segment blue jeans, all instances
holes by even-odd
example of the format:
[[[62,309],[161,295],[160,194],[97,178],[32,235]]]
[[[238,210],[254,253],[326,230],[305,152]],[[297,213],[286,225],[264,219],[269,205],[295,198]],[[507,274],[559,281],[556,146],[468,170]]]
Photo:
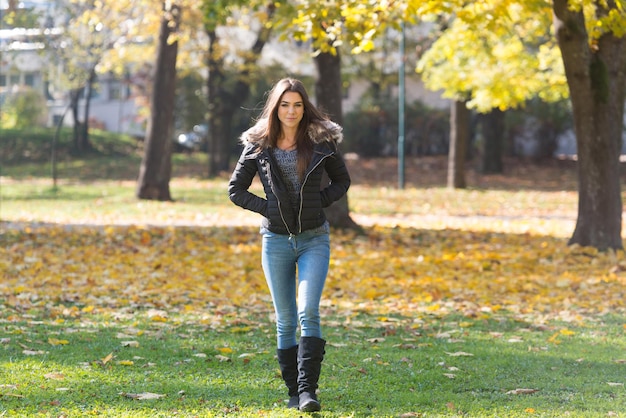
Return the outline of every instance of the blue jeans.
[[[306,232],[295,236],[281,235],[264,230],[262,241],[262,264],[267,283],[271,294],[276,315],[277,337],[277,349],[287,349],[297,345],[296,333],[299,324],[301,336],[322,338],[319,309],[320,301],[328,271],[330,255],[330,241],[329,234],[325,232]]]

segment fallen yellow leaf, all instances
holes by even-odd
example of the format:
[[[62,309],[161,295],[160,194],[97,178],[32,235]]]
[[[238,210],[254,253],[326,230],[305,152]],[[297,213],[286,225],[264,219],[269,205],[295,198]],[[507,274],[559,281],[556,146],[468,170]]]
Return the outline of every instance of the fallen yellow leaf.
[[[62,340],[54,338],[49,338],[48,341],[49,344],[54,345],[65,345],[69,344],[69,341],[67,340]]]
[[[113,359],[113,353],[110,353],[102,359],[100,360],[102,364],[102,365],[106,365],[107,363]]]

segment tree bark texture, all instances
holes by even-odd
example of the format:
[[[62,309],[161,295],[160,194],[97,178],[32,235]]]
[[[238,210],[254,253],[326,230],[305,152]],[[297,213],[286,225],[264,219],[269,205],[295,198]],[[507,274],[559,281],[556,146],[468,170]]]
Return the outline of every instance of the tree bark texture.
[[[171,176],[171,157],[176,75],[176,63],[178,47],[178,42],[167,43],[170,35],[177,31],[180,23],[180,8],[176,5],[172,5],[168,11],[164,3],[164,16],[161,22],[157,54],[154,83],[151,98],[151,113],[144,143],[144,153],[141,165],[136,193],[139,199],[167,201],[172,200],[169,187]]]
[[[454,101],[451,103],[450,116],[450,139],[448,161],[447,184],[448,188],[466,188],[465,171],[465,165],[467,145],[470,127],[470,113],[465,101]]]
[[[315,85],[315,90],[316,104],[323,112],[327,113],[332,120],[342,126],[343,121],[342,104],[341,58],[338,49],[336,54],[326,53],[321,53],[315,57],[315,62],[318,73],[318,78]],[[350,216],[349,211],[348,197],[346,193],[343,198],[333,204],[325,210],[326,215],[330,223],[333,227],[358,229],[359,227]]]
[[[621,235],[622,207],[619,158],[621,150],[626,78],[626,38],[618,38],[611,34],[604,34],[590,47],[583,14],[568,9],[567,0],[555,0],[553,5],[557,38],[562,55],[571,98],[577,142],[579,197],[576,227],[569,243],[595,247],[601,250],[623,248]],[[615,6],[615,1],[608,1],[610,6]]]
[[[498,174],[503,172],[503,162],[502,158],[505,127],[505,123],[504,119],[505,113],[497,108],[488,113],[480,116],[483,140],[483,146],[481,170],[482,174]]]
[[[340,125],[344,124],[343,123],[342,102],[343,92],[341,74],[341,57],[338,49],[336,54],[328,53],[320,53],[314,58],[318,75],[315,85],[315,94],[317,106],[324,112],[334,121]]]

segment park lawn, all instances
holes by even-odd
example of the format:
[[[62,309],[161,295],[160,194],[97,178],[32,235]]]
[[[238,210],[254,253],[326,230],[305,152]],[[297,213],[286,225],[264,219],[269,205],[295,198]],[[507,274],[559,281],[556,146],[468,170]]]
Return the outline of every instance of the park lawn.
[[[389,173],[389,162],[351,161],[355,180],[348,197],[353,218],[365,228],[362,232],[333,230],[331,267],[323,303],[323,326],[328,345],[319,388],[323,408],[320,417],[534,416],[606,417],[626,415],[626,315],[625,310],[626,258],[623,251],[600,253],[593,249],[566,245],[575,223],[576,198],[571,171],[553,167],[500,176],[471,176],[468,190],[449,190],[441,185],[442,171],[437,159],[423,160],[404,191],[372,174]],[[52,188],[47,163],[4,165],[0,182],[0,241],[0,416],[51,416],[172,417],[254,416],[299,417],[301,413],[284,409],[285,393],[274,355],[275,340],[271,303],[260,268],[259,218],[231,205],[226,194],[227,173],[214,180],[201,179],[202,157],[177,155],[171,189],[176,202],[147,202],[134,199],[136,156],[63,160],[57,187]]]
[[[365,313],[342,315],[328,311],[326,333],[328,344],[320,382],[320,397],[324,410],[316,416],[332,417],[501,416],[513,417],[546,416],[602,417],[623,415],[626,398],[624,387],[624,319],[608,315],[587,323],[554,323],[542,326],[515,319],[506,314],[440,318],[436,315],[374,317]],[[286,397],[273,351],[273,326],[266,315],[251,315],[244,309],[206,309],[204,313],[180,314],[162,317],[156,311],[124,308],[115,313],[99,314],[70,306],[52,315],[22,319],[3,318],[1,412],[7,416],[27,417],[44,416],[96,416],[129,417],[178,416],[190,417],[239,416],[299,417],[303,414],[285,409]]]
[[[336,417],[357,416],[619,416],[626,413],[626,319],[623,308],[626,263],[621,253],[599,253],[588,248],[566,247],[560,238],[527,234],[375,226],[362,235],[336,230],[333,235],[333,258],[323,305],[324,330],[328,345],[319,391],[324,408],[320,416]],[[285,394],[274,357],[275,338],[270,301],[260,269],[258,227],[57,226],[11,229],[3,235],[0,334],[2,366],[0,377],[1,412],[11,416],[286,416],[301,416],[284,408]]]

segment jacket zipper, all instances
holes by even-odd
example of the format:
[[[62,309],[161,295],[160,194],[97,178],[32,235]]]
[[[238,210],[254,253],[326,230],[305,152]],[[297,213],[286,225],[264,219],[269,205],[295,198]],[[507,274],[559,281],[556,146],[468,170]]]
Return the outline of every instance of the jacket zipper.
[[[280,199],[276,198],[276,200],[278,204],[279,213],[284,225],[286,229],[289,234],[290,238],[294,236],[294,235],[291,231],[285,219],[283,214],[282,205]],[[271,180],[272,176],[271,175],[271,165],[268,161],[267,166],[268,174],[267,172],[268,178],[269,179]]]
[[[298,233],[301,233],[302,231],[301,217],[303,209],[303,190],[307,180],[312,172],[327,158],[333,155],[333,153],[329,154],[325,154],[306,174],[301,185],[300,192],[300,206],[298,214]],[[279,211],[280,209],[280,201],[279,203]],[[282,211],[281,216],[282,218]]]
[[[285,226],[287,231],[289,234],[290,238],[294,236],[294,235],[290,230],[288,225],[283,215],[282,207],[281,203],[279,199],[277,199],[279,212],[282,220]]]

